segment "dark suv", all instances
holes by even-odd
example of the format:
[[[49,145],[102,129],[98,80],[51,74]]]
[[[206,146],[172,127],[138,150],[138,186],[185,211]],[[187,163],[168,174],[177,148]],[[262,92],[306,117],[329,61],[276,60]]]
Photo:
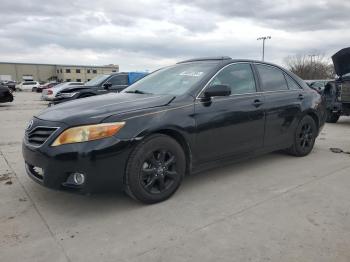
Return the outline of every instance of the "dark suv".
[[[123,72],[121,73],[105,74],[96,77],[81,86],[76,86],[68,87],[62,90],[57,94],[55,99],[53,100],[53,104],[56,104],[71,100],[93,96],[98,95],[105,94],[111,92],[117,93],[121,91],[133,83],[145,76],[148,73],[138,72]]]

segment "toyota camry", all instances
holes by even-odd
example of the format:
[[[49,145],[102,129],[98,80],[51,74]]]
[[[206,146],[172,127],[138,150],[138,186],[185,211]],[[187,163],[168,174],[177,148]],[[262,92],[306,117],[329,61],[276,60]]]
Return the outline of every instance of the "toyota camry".
[[[236,60],[226,57],[187,60],[155,71],[121,92],[81,99],[46,109],[32,118],[26,128],[23,143],[23,153],[27,174],[34,180],[44,186],[55,189],[62,189],[80,192],[90,192],[109,189],[116,190],[123,190],[131,197],[145,203],[155,203],[168,199],[179,188],[184,176],[216,165],[249,158],[253,156],[279,150],[284,150],[295,156],[306,156],[312,151],[316,138],[324,124],[326,114],[323,101],[318,93],[313,90],[302,80],[290,72],[276,65],[260,61]]]

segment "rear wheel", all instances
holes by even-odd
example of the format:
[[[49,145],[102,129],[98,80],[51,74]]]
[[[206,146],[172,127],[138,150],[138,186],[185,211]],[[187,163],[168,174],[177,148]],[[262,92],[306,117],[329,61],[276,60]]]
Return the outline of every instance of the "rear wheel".
[[[182,147],[172,138],[168,136],[160,134],[156,134],[147,138],[137,146],[129,158],[126,171],[125,180],[125,192],[131,197],[144,203],[150,204],[164,201],[174,194],[180,185],[185,174],[186,160]]]
[[[330,109],[327,113],[327,117],[326,122],[331,123],[335,123],[339,120],[340,116],[340,113],[338,112],[332,112]]]
[[[315,121],[311,116],[307,115],[302,118],[302,119],[299,123],[296,129],[294,136],[294,144],[288,150],[289,153],[296,156],[305,156],[309,154],[312,150],[314,145],[318,130]]]

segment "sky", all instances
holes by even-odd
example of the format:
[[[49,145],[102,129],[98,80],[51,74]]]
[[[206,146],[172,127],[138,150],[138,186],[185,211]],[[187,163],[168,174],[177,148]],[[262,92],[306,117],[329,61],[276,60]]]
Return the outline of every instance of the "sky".
[[[29,0],[1,0],[0,11],[0,62],[23,62],[90,65],[119,64],[121,71],[138,70],[136,71],[153,70],[188,58],[214,56],[229,56],[233,58],[239,58],[260,60],[262,55],[262,42],[256,39],[262,36],[272,36],[266,43],[265,60],[283,65],[285,57],[297,55],[322,54],[329,57],[342,48],[350,46],[350,1],[326,0],[307,1],[303,0],[243,0],[132,0],[73,0],[69,1]]]

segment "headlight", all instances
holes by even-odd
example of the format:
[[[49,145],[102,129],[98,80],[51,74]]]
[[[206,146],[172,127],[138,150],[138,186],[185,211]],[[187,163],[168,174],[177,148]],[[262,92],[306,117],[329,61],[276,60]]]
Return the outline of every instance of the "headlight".
[[[81,126],[70,128],[66,130],[57,137],[52,146],[57,146],[65,144],[84,142],[89,141],[110,137],[116,134],[125,124],[125,122],[117,122],[113,123],[107,123],[92,125]]]

